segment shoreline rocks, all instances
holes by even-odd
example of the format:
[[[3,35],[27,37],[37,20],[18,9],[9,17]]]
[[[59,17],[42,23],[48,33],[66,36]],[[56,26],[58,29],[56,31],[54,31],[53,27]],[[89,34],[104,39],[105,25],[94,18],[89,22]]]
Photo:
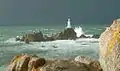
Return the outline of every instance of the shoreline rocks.
[[[68,60],[45,60],[44,58],[40,58],[35,55],[34,56],[26,54],[21,54],[23,55],[18,55],[13,58],[8,66],[7,70],[5,71],[102,71],[100,65],[98,61],[90,61],[90,63],[88,64],[83,62],[79,62],[86,59],[89,57],[86,57],[79,61],[72,60],[66,59]]]

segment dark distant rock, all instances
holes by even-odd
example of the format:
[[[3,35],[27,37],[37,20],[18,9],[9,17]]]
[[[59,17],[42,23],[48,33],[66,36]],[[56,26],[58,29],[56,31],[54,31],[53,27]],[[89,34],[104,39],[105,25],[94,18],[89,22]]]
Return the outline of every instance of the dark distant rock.
[[[25,43],[28,44],[29,44],[29,40],[27,39],[25,39]]]
[[[96,34],[91,37],[93,38],[99,38],[101,36]]]
[[[118,20],[114,20],[112,25],[105,30],[101,35],[99,39],[100,39],[100,49],[99,47],[100,54],[99,52],[100,56],[99,54],[100,58],[100,63],[103,69],[103,71],[120,71],[120,19],[116,19]]]
[[[78,38],[89,38],[83,34]]]
[[[45,41],[44,37],[41,31],[37,32],[35,32],[30,34],[26,34],[22,36],[22,38],[18,37],[17,36],[16,41],[25,41],[25,43],[34,42],[36,42]]]
[[[17,37],[16,36],[16,41],[25,41],[27,44],[29,40],[29,42],[35,42],[48,41],[61,40],[74,39],[76,39],[77,38],[76,33],[73,28],[68,28],[64,29],[64,31],[51,36],[44,35],[44,37],[41,31],[39,32],[35,32],[31,34],[27,34],[23,36],[21,37],[23,38]]]
[[[76,39],[77,38],[76,33],[73,28],[67,28],[65,29],[64,30],[64,31],[56,34],[54,37],[55,37],[55,39],[61,40],[72,39]]]
[[[24,40],[28,39],[30,41],[35,42],[44,41],[44,38],[42,32],[41,31],[39,32],[35,32],[32,34],[26,34],[26,35]]]

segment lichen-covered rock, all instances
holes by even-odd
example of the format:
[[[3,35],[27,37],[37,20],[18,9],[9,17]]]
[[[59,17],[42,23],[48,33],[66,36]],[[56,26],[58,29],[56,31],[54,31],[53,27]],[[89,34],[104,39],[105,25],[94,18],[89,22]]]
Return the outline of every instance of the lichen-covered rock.
[[[83,63],[73,61],[67,60],[56,60],[51,63],[46,65],[41,68],[41,71],[89,71],[89,69],[88,65],[87,65]]]
[[[101,34],[100,39],[100,63],[104,71],[120,71],[120,19],[116,19],[118,20],[114,20],[112,25],[109,27]]]
[[[31,55],[23,54],[25,55],[21,55],[15,56],[8,66],[6,71],[40,71],[40,69],[45,63],[45,59],[44,58],[40,58],[33,56],[29,56]]]
[[[30,58],[28,55],[22,55],[24,56],[19,55],[17,56],[15,56],[11,62],[7,69],[7,71],[27,71],[28,69],[28,65]]]

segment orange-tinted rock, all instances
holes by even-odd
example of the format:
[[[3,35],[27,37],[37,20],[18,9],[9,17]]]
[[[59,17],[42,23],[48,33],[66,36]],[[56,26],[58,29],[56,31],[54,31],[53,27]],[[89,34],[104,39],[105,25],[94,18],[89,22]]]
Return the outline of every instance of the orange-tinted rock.
[[[13,59],[8,67],[7,71],[27,71],[28,69],[28,63],[30,59],[31,58],[27,55],[22,55],[24,56],[17,56]]]
[[[45,63],[45,59],[43,58],[34,57],[26,54],[25,55],[21,55],[15,56],[11,62],[10,63],[6,71],[40,71],[40,69]]]
[[[40,70],[40,66],[41,68],[45,63],[45,59],[43,58],[38,58],[34,57],[30,59],[32,60],[29,61],[28,67],[29,67],[28,71],[36,70],[39,71]]]

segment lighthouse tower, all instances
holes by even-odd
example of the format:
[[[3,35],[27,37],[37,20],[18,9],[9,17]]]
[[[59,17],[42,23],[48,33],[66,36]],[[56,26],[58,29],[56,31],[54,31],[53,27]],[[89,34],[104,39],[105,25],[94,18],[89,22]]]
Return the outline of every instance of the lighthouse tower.
[[[66,29],[67,28],[72,28],[71,25],[70,18],[68,18],[67,25]]]

